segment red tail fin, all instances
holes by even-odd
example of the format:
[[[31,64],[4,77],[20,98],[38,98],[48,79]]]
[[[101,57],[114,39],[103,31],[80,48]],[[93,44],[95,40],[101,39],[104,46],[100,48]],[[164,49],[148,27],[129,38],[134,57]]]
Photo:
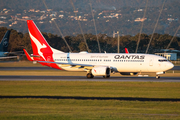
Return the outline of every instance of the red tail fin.
[[[54,62],[53,58],[53,54],[54,52],[58,53],[56,52],[61,52],[61,53],[63,52],[54,49],[49,45],[39,30],[35,24],[32,20],[27,20],[27,23],[30,37],[33,51],[33,56],[39,56],[37,57],[33,57],[33,59],[28,55],[26,51],[25,52],[27,56],[27,57],[30,61],[34,60],[35,61],[47,61]],[[58,69],[61,69],[54,63],[51,64],[47,63],[42,63],[40,64],[45,65]]]
[[[125,53],[129,53],[128,49],[126,47],[125,49]]]
[[[45,61],[46,59],[45,53],[46,54],[52,54],[53,52],[51,48],[41,33],[35,24],[32,20],[27,20],[27,23],[30,37],[33,51],[33,55],[40,55]]]

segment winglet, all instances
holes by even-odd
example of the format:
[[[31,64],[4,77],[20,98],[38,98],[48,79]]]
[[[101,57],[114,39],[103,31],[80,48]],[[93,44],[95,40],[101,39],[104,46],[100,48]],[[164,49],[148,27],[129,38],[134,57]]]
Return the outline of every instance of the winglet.
[[[125,53],[127,53],[128,55],[129,52],[127,48],[125,48]]]
[[[34,61],[33,58],[31,58],[27,51],[24,49],[23,50],[26,56],[29,61]]]

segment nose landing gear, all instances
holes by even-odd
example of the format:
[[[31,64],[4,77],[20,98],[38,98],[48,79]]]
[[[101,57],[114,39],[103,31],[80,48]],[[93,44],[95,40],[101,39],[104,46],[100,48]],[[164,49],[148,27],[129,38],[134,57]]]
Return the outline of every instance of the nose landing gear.
[[[156,75],[156,79],[159,79],[161,77],[158,75]]]

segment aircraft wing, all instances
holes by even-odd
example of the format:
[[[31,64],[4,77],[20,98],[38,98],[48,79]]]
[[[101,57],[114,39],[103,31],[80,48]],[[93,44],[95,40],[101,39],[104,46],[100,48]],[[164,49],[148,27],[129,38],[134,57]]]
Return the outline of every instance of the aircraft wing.
[[[100,66],[107,67],[105,66],[109,67],[108,65],[101,65],[95,64],[97,65],[89,64],[84,64],[70,63],[72,62],[67,63],[57,62],[43,61],[37,61],[35,62],[44,63],[49,63],[54,64],[52,63],[56,64],[60,64],[62,68],[63,67],[72,67],[80,69],[84,69],[85,71],[88,70],[92,69],[97,66],[99,67]],[[111,66],[110,67],[110,69],[113,69],[115,67]]]
[[[36,62],[43,63],[52,63],[65,65],[74,66],[80,66],[84,67],[86,66],[89,67],[93,67],[98,65],[83,64],[80,64],[68,63],[57,62],[43,61],[38,61]]]

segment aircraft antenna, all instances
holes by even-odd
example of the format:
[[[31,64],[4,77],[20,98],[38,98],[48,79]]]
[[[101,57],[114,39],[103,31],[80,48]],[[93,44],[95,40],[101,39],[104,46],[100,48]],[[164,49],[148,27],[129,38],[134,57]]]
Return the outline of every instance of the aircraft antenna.
[[[174,35],[170,42],[165,50],[165,54],[166,52],[166,51],[170,46],[176,35],[180,28],[180,26],[179,26]]]
[[[152,34],[147,48],[145,53],[147,53],[151,42],[155,32],[157,26],[159,21],[159,19],[161,15],[164,5],[166,0],[164,0],[163,4],[161,9],[156,23]]]
[[[144,21],[142,21],[142,23],[140,31],[138,40],[136,49],[135,53],[137,53],[140,41],[142,31],[144,23]],[[148,4],[148,0],[147,0],[146,5],[145,11],[144,12],[143,19],[145,19],[145,17],[147,9]]]
[[[93,12],[92,9],[92,4],[90,0],[90,4],[89,2],[91,9],[92,15],[95,29],[97,40],[99,51],[100,54],[101,52],[101,50],[99,40],[98,38],[96,25]]]
[[[62,37],[62,38],[67,46],[70,52],[72,52],[72,51],[65,38],[62,33],[55,20],[53,20],[53,21],[59,32]],[[46,6],[45,0],[42,0],[46,8],[47,9],[48,9],[47,4]]]
[[[90,52],[89,48],[84,35],[81,25],[79,21],[80,20],[77,20],[81,31],[81,33],[83,36],[84,41],[88,52]],[[78,18],[77,15],[76,10],[74,4],[72,0],[70,0],[72,7],[73,7],[76,18]]]

